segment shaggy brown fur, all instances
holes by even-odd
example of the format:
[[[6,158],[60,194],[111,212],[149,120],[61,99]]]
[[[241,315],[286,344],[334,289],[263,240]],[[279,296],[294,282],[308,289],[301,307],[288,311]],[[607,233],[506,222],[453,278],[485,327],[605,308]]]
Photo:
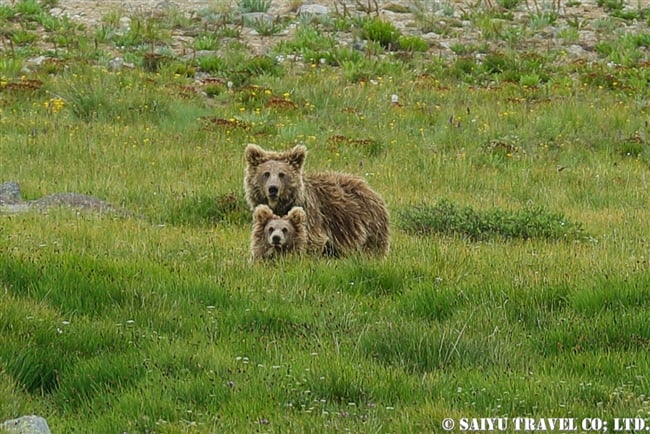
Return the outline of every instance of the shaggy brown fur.
[[[293,207],[286,216],[282,217],[275,215],[271,209],[266,205],[258,205],[255,209],[253,215],[253,230],[251,236],[251,258],[253,261],[270,258],[280,254],[290,253],[290,252],[299,254],[304,252],[307,239],[306,226],[305,228],[306,218],[304,210],[300,207]]]
[[[322,254],[342,255],[359,250],[384,257],[388,252],[390,236],[388,211],[382,198],[362,179],[354,175],[334,172],[309,174],[303,174],[303,167],[307,152],[305,146],[297,146],[288,151],[282,152],[267,151],[256,145],[248,144],[245,153],[246,165],[244,181],[247,202],[252,209],[261,204],[266,204],[278,215],[283,215],[295,206],[303,207],[307,216],[307,228],[308,250],[313,253]]]

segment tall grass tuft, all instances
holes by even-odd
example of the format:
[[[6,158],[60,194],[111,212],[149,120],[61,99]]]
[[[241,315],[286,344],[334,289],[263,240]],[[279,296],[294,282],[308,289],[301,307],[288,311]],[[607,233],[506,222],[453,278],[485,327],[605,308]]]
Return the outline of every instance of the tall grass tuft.
[[[438,233],[463,237],[476,241],[498,238],[503,239],[542,239],[554,241],[565,240],[569,241],[586,239],[588,235],[583,228],[582,224],[573,222],[560,213],[553,213],[542,207],[527,207],[517,211],[512,211],[497,209],[486,211],[477,211],[470,207],[461,207],[447,200],[443,199],[433,206],[427,205],[416,205],[400,210],[399,216],[401,228],[410,233],[417,234],[425,234]]]
[[[74,73],[64,78],[60,92],[67,106],[75,117],[86,122],[98,121],[128,123],[146,120],[163,123],[171,111],[170,99],[162,97],[157,91],[154,83],[138,83],[138,74],[130,73],[114,73],[103,70],[97,74],[85,69]]]
[[[431,325],[421,321],[389,321],[372,327],[362,335],[359,341],[360,349],[365,355],[388,365],[404,369],[409,372],[420,373],[471,366],[482,369],[488,368],[499,362],[502,356],[498,347],[483,340],[476,339],[473,333],[468,333],[467,326],[471,316],[467,321],[452,327]]]
[[[239,0],[238,6],[240,11],[243,13],[257,13],[261,12],[264,13],[268,11],[271,5],[272,1],[270,0]]]
[[[399,47],[401,33],[397,27],[389,21],[386,21],[379,18],[374,18],[366,21],[363,24],[361,32],[361,37],[366,40],[376,42],[382,46],[383,48],[392,49]]]
[[[242,195],[232,192],[219,195],[207,197],[189,196],[177,201],[169,211],[167,221],[172,224],[211,225],[220,223],[244,225],[249,224],[251,220],[250,213]]]

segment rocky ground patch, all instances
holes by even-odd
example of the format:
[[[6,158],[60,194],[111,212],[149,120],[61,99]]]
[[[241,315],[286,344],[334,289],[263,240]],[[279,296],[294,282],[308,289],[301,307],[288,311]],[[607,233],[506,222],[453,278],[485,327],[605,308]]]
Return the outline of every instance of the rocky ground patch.
[[[125,211],[115,207],[108,203],[96,197],[78,193],[72,193],[68,192],[51,194],[35,200],[23,200],[21,194],[20,185],[16,182],[10,181],[0,184],[0,214],[13,214],[25,212],[32,210],[43,212],[56,207],[65,207],[73,209],[85,211],[106,212],[116,212],[120,214],[127,214]]]
[[[596,44],[609,34],[620,33],[638,33],[648,30],[647,19],[634,19],[635,14],[643,18],[650,4],[648,0],[618,4],[614,15],[606,2],[599,0],[578,0],[574,1],[542,0],[509,1],[503,0],[366,0],[272,0],[267,12],[256,15],[256,19],[266,19],[289,24],[276,34],[263,36],[242,21],[241,36],[254,54],[263,54],[279,41],[290,37],[296,28],[295,21],[302,16],[331,16],[374,15],[391,22],[403,33],[419,35],[428,42],[434,55],[453,55],[453,45],[486,43],[493,48],[501,47],[539,49],[563,48],[569,58],[593,60]],[[100,1],[70,0],[59,0],[51,13],[56,16],[66,16],[89,27],[101,25],[103,17],[116,13],[121,15],[121,24],[127,27],[132,16],[153,16],[172,13],[183,13],[199,22],[215,15],[238,15],[238,1],[162,0]],[[179,28],[174,35],[174,48],[178,51],[191,46],[192,32]],[[353,44],[354,34],[343,32],[336,35],[342,44]],[[490,19],[471,19],[482,10],[490,10]],[[1,0],[6,3],[13,0]]]

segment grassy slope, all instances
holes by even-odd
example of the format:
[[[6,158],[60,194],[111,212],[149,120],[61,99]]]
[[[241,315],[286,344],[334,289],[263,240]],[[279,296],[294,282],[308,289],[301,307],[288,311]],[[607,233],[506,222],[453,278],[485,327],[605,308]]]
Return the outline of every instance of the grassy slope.
[[[449,79],[443,83],[408,71],[374,82],[349,82],[337,67],[301,68],[282,77],[256,77],[263,96],[223,93],[206,105],[204,99],[181,91],[190,80],[171,74],[96,71],[72,62],[70,70],[42,77],[43,89],[6,93],[0,118],[2,179],[20,181],[26,199],[65,190],[93,194],[133,211],[138,217],[97,216],[66,211],[0,217],[0,419],[34,412],[45,416],[55,432],[86,432],[301,432],[305,431],[404,432],[438,431],[442,417],[536,416],[543,417],[629,417],[647,415],[649,326],[646,317],[650,284],[647,236],[649,232],[648,150],[629,157],[625,150],[648,133],[642,93],[582,85],[578,77],[564,77],[534,89],[512,84],[474,88]],[[383,194],[393,215],[412,204],[445,198],[480,209],[517,209],[529,204],[542,205],[583,224],[594,239],[582,243],[538,240],[472,243],[461,238],[408,236],[395,225],[392,253],[384,263],[357,257],[334,260],[293,258],[270,264],[248,264],[249,216],[238,214],[242,193],[243,147],[253,141],[278,150],[302,141],[309,147],[308,170],[340,170],[362,174]],[[206,122],[201,116],[246,121],[248,129]],[[264,106],[272,95],[296,102],[291,110]],[[95,107],[99,115],[84,119],[82,107]],[[53,111],[51,100],[61,95],[65,108]],[[401,107],[390,105],[390,95],[399,94]],[[333,140],[334,135],[373,143]],[[505,147],[489,147],[492,141],[507,143]]]

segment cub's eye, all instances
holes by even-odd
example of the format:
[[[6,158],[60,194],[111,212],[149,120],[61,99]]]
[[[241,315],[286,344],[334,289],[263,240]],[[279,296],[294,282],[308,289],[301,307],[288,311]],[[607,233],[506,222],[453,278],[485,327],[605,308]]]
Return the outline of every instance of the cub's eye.
[[[282,228],[282,232],[286,234],[288,232],[288,228]]]
[[[274,228],[273,227],[269,227],[268,230],[269,233],[273,233],[274,232]]]
[[[266,178],[270,177],[270,172],[266,171],[268,172],[264,172],[263,175],[263,177]]]
[[[285,173],[283,172],[281,172],[278,174],[279,178],[283,178],[285,177]]]

